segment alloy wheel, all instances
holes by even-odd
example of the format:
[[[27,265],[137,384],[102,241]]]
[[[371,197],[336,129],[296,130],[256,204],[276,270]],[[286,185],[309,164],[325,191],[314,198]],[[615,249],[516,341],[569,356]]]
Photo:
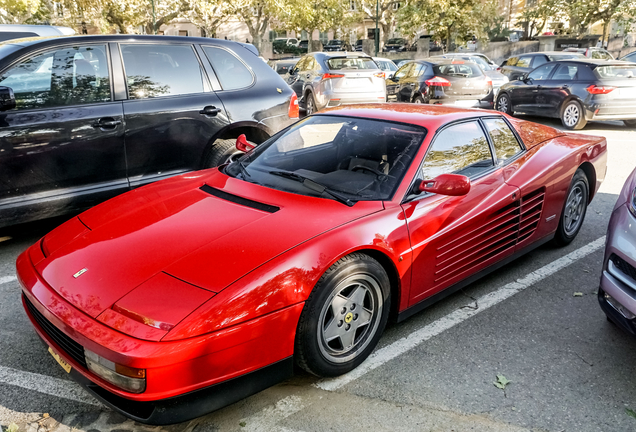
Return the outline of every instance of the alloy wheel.
[[[574,127],[578,123],[580,116],[580,110],[576,104],[572,103],[565,108],[563,115],[563,121],[567,127]]]
[[[571,190],[567,199],[564,211],[563,229],[567,235],[571,235],[576,232],[582,222],[583,218],[582,217],[584,209],[584,191],[583,186],[578,182]]]
[[[497,109],[500,113],[501,112],[507,113],[508,111],[509,106],[507,97],[500,97],[497,102]]]

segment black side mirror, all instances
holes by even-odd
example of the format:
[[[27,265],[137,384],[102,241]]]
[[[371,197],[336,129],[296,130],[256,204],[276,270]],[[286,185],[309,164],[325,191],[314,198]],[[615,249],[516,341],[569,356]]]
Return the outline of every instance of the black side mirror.
[[[524,83],[528,83],[529,82],[533,80],[527,76],[529,75],[527,74],[525,74],[520,77],[520,78]]]
[[[4,111],[16,108],[16,102],[13,90],[9,87],[0,86],[0,111]]]
[[[295,75],[297,71],[297,68],[294,67],[290,69],[288,73],[291,76]]]

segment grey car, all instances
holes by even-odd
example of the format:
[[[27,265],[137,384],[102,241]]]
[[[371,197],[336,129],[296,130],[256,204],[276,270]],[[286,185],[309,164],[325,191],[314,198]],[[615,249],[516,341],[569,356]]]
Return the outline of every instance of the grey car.
[[[468,60],[477,63],[484,72],[485,75],[491,79],[493,88],[493,97],[496,97],[500,87],[509,81],[508,77],[497,70],[499,68],[491,61],[485,55],[477,53],[448,53],[443,55],[432,57],[433,58],[444,58]]]
[[[636,170],[634,170],[628,178],[615,205],[611,216],[607,233],[605,253],[598,297],[599,302],[608,319],[632,335],[636,337]]]
[[[357,103],[384,102],[386,100],[385,73],[381,70],[371,57],[363,53],[339,52],[328,53],[322,52],[315,52],[302,57],[295,66],[287,74],[285,78],[290,87],[296,92],[301,109],[304,109],[307,115],[324,108]]]

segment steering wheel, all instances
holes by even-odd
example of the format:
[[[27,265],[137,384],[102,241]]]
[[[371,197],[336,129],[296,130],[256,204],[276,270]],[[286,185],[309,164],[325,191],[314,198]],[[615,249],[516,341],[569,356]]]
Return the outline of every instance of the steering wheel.
[[[358,169],[368,171],[377,175],[378,176],[386,176],[386,174],[376,169],[363,165],[355,165],[349,170],[354,171]]]

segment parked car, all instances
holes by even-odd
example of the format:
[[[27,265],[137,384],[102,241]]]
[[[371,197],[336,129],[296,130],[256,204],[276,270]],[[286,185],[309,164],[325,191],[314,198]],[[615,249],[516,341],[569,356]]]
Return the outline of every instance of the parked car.
[[[609,320],[631,335],[636,337],[636,300],[633,295],[636,290],[636,170],[634,170],[628,178],[624,185],[612,212],[607,232],[603,267],[598,294],[598,300],[602,309]]]
[[[492,82],[476,63],[459,60],[441,59],[429,59],[412,61],[399,68],[392,77],[386,80],[387,96],[389,101],[452,105],[467,107],[479,107],[484,104],[491,108],[493,102],[492,89]]]
[[[351,45],[347,42],[342,40],[330,40],[327,44],[323,46],[323,51],[327,52],[340,51],[352,51]]]
[[[624,56],[620,59],[621,61],[636,62],[636,51],[634,51]]]
[[[0,24],[0,42],[15,39],[32,37],[51,36],[74,35],[76,31],[69,27],[45,25],[35,25],[13,24]]]
[[[384,46],[382,50],[384,52],[400,52],[409,51],[410,45],[406,39],[402,38],[390,38]]]
[[[286,75],[289,71],[291,69],[296,65],[299,60],[299,57],[296,57],[287,59],[272,60],[268,61],[268,65],[280,75]]]
[[[392,60],[385,58],[373,57],[373,59],[376,63],[378,65],[379,69],[385,72],[385,76],[388,78],[392,76],[398,68]]]
[[[309,115],[324,108],[357,103],[364,103],[386,101],[386,91],[384,81],[385,74],[379,68],[372,58],[362,53],[327,53],[315,52],[302,57],[286,77],[287,82],[297,95],[301,107]]]
[[[413,61],[413,59],[396,59],[394,60],[393,60],[397,67],[399,68],[408,63]]]
[[[273,42],[273,43],[277,44],[275,43],[283,44],[291,46],[298,47],[300,41],[296,38],[275,38]]]
[[[308,52],[309,41],[307,40],[300,40],[299,45],[298,43],[298,48],[304,51],[304,52]]]
[[[81,210],[120,193],[147,183],[188,171],[217,165],[236,152],[233,143],[237,135],[246,134],[251,142],[259,143],[293,122],[296,116],[296,97],[281,78],[262,61],[253,45],[215,39],[171,36],[101,35],[54,37],[0,43],[0,84],[2,119],[0,126],[0,227]]]
[[[479,53],[448,53],[443,55],[432,57],[432,59],[442,58],[457,59],[462,59],[468,61],[472,61],[478,64],[484,72],[487,77],[491,79],[493,88],[493,97],[496,97],[500,87],[509,81],[509,78],[496,69],[500,69],[484,55]]]
[[[363,46],[363,41],[364,40],[360,39],[356,41],[354,48],[355,51],[359,52],[363,51],[362,44]]]
[[[577,48],[571,47],[563,50],[563,52],[575,52],[583,54],[585,57],[594,59],[609,60],[614,60],[614,57],[606,50],[602,48],[591,47],[587,48]]]
[[[586,58],[583,54],[579,53],[558,51],[552,52],[545,52],[529,53],[518,56],[508,58],[501,66],[500,72],[508,77],[510,81],[521,79],[526,74],[539,66],[548,62],[567,59]]]
[[[88,392],[113,409],[137,421],[154,424],[181,422],[223,407],[293,375],[294,365],[315,375],[331,377],[347,373],[362,363],[374,350],[390,316],[402,321],[509,261],[551,240],[558,245],[570,244],[582,226],[587,205],[597,191],[606,173],[607,145],[604,137],[563,133],[550,127],[510,118],[497,112],[403,105],[378,104],[333,111],[304,119],[229,165],[165,180],[110,200],[66,222],[22,253],[16,263],[26,315],[54,357]]]
[[[587,59],[583,60],[574,59],[547,63],[532,71],[522,80],[510,82],[501,87],[496,104],[497,110],[510,114],[521,113],[560,118],[564,127],[568,129],[582,129],[588,121],[605,120],[622,120],[628,127],[636,127],[636,65],[625,62]]]

